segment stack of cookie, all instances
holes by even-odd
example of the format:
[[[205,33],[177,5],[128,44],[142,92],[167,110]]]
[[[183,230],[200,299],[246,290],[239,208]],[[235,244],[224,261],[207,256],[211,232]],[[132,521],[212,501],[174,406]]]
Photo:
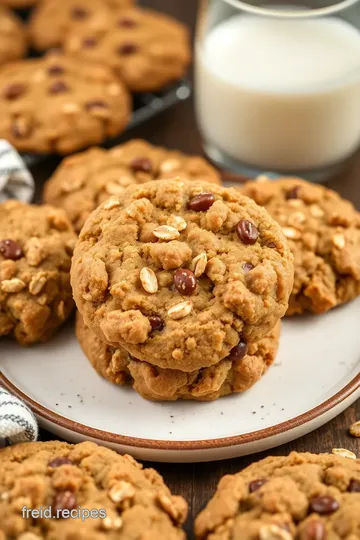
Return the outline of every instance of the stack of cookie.
[[[123,132],[131,117],[132,101],[131,94],[141,92],[155,92],[184,76],[191,58],[189,35],[186,27],[172,18],[160,13],[134,6],[134,0],[49,0],[37,3],[30,0],[8,0],[5,4],[15,7],[28,7],[33,4],[37,4],[31,15],[28,28],[6,7],[0,5],[0,25],[1,31],[0,65],[4,65],[0,71],[0,137],[8,140],[18,149],[25,152],[66,154],[100,143]],[[32,47],[45,54],[40,58],[20,59],[27,55],[27,37]]]
[[[197,399],[208,400],[249,388],[261,377],[275,357],[279,335],[279,320],[286,312],[293,283],[293,258],[280,227],[266,211],[234,189],[226,189],[214,183],[183,179],[153,180],[139,185],[134,184],[103,202],[88,218],[80,233],[73,257],[71,275],[74,298],[80,313],[77,324],[77,334],[85,352],[96,369],[112,382],[119,384],[130,382],[142,396],[155,400]]]

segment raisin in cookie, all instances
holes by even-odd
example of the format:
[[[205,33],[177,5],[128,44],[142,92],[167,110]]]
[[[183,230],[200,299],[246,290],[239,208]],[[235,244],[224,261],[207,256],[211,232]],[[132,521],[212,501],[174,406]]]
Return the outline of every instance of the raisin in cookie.
[[[225,359],[213,366],[188,373],[177,370],[158,368],[148,363],[135,359],[122,348],[115,349],[104,342],[84,324],[82,316],[78,312],[76,323],[76,335],[85,354],[97,372],[112,383],[121,385],[130,384],[143,398],[158,401],[174,401],[180,399],[187,400],[210,401],[229,394],[243,392],[247,390],[261,378],[274,361],[278,347],[280,334],[280,323],[264,338],[258,342],[249,344],[248,349],[234,361]]]
[[[108,199],[91,214],[81,232],[74,254],[72,266],[72,281],[75,300],[86,324],[102,339],[114,347],[123,347],[134,357],[166,369],[170,368],[188,372],[213,365],[227,357],[233,360],[247,347],[247,342],[256,342],[266,335],[285,313],[293,283],[293,259],[279,225],[260,207],[234,189],[226,189],[214,184],[174,180],[160,180],[138,185],[129,186],[121,196]]]
[[[86,30],[90,32],[94,29],[101,28],[109,24],[114,17],[120,17],[120,12],[124,7],[128,7],[134,3],[135,0],[47,0],[39,3],[32,15],[29,24],[29,32],[32,45],[39,50],[44,50],[56,47],[61,46],[70,30],[77,32]]]
[[[64,45],[65,52],[83,61],[109,66],[119,78],[121,78],[130,90],[136,92],[153,91],[158,90],[167,84],[179,79],[184,75],[189,64],[191,55],[188,31],[184,25],[165,15],[154,11],[137,8],[131,8],[122,11],[119,15],[113,17],[110,24],[99,25],[95,28],[87,28],[70,33]]]
[[[131,110],[130,96],[127,91],[106,68],[90,66],[70,58],[52,54],[40,59],[29,59],[7,65],[0,70],[0,137],[5,138],[20,150],[44,153],[55,153],[65,154],[101,142],[109,136],[113,136],[121,132],[127,125]]]
[[[16,201],[9,201],[0,204],[0,336],[13,335],[21,345],[25,345],[49,339],[54,332],[69,316],[73,308],[73,304],[69,273],[72,253],[76,237],[64,211],[48,206],[29,205]]]
[[[110,449],[88,442],[73,445],[56,441],[20,444],[0,450],[0,539],[5,540],[106,540],[133,540],[137,539],[152,540],[185,540],[185,534],[181,528],[187,514],[187,504],[183,498],[172,495],[162,478],[153,468],[145,469],[130,456],[118,454]],[[42,510],[44,517],[38,519],[27,517],[26,510]]]
[[[288,315],[297,314],[309,311],[320,314],[348,301],[360,294],[360,215],[350,202],[342,199],[337,193],[322,186],[312,184],[298,178],[285,178],[275,181],[261,177],[261,181],[247,183],[241,190],[242,193],[253,198],[257,203],[263,206],[282,227],[295,258],[295,273],[294,286],[289,305]]]
[[[98,148],[93,148],[77,155],[69,157],[63,161],[45,186],[44,197],[45,202],[64,208],[76,231],[80,231],[90,213],[101,203],[112,195],[119,195],[128,186],[160,178],[180,176],[186,179],[198,179],[220,184],[220,177],[216,170],[201,157],[188,156],[176,151],[171,151],[160,147],[156,147],[142,140],[133,140],[109,150]]]
[[[0,5],[0,66],[8,62],[16,60],[24,57],[27,51],[27,42],[25,29],[20,19],[7,8]]]
[[[220,480],[216,493],[207,506],[197,517],[195,523],[195,533],[198,540],[296,540],[355,540],[360,538],[360,460],[351,459],[327,454],[313,455],[309,453],[300,454],[294,452],[286,457],[270,457],[253,464],[238,474],[225,476]]]

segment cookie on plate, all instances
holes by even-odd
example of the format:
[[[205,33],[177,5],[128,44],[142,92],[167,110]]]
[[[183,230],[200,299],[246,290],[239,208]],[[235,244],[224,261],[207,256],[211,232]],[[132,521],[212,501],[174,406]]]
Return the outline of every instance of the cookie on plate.
[[[7,63],[24,57],[27,51],[27,42],[25,29],[20,19],[7,8],[2,6],[0,2],[0,66]]]
[[[73,249],[76,237],[64,211],[48,206],[30,205],[16,201],[9,201],[0,204],[0,336],[13,335],[21,345],[26,345],[49,339],[57,328],[67,319],[73,308],[73,304],[69,273]]]
[[[119,134],[127,125],[131,112],[131,98],[121,82],[117,81],[109,70],[100,66],[89,66],[73,59],[53,54],[41,59],[29,59],[7,65],[0,70],[0,137],[5,138],[19,150],[41,153],[56,153],[65,154],[101,142],[108,137]]]
[[[61,46],[70,30],[77,32],[85,29],[89,31],[96,29],[110,23],[120,10],[133,4],[135,0],[47,0],[39,3],[33,12],[29,22],[29,32],[32,45],[39,50],[44,50]]]
[[[95,28],[87,28],[71,32],[65,42],[64,47],[65,52],[74,57],[84,61],[107,66],[124,82],[131,91],[136,92],[156,91],[168,84],[183,77],[190,62],[191,54],[188,30],[183,24],[164,14],[135,7],[124,10],[111,20],[111,24],[99,25]]]
[[[64,208],[76,231],[80,231],[90,213],[101,203],[112,195],[119,195],[129,184],[137,184],[160,178],[180,176],[186,179],[198,179],[220,184],[220,175],[210,164],[200,157],[194,156],[188,156],[180,152],[154,146],[142,140],[133,140],[108,150],[97,148],[93,148],[77,155],[69,157],[63,161],[53,175],[45,185],[44,198],[45,202]]]
[[[112,450],[87,441],[74,445],[56,441],[20,444],[0,450],[0,537],[5,540],[11,539],[26,540],[58,539],[97,540],[121,540],[145,538],[149,540],[185,540],[185,534],[181,528],[187,514],[187,504],[182,497],[172,495],[159,473],[152,468],[144,468],[130,456],[118,454]],[[41,519],[31,518],[31,511],[42,511]]]
[[[280,333],[280,323],[264,338],[258,342],[249,344],[248,351],[244,350],[244,356],[239,355],[234,361],[225,359],[213,366],[188,373],[178,370],[157,368],[149,363],[135,359],[122,348],[115,349],[104,342],[84,324],[82,316],[78,313],[76,323],[76,334],[83,351],[96,371],[102,376],[114,384],[122,385],[131,384],[136,391],[144,398],[156,401],[174,401],[180,399],[187,400],[210,401],[229,394],[243,392],[247,390],[261,378],[274,361],[278,348]]]
[[[360,213],[356,211],[351,203],[343,199],[335,192],[325,187],[313,184],[297,178],[284,178],[275,181],[260,177],[260,181],[250,182],[240,189],[242,193],[254,199],[258,204],[263,206],[282,227],[295,258],[295,273],[294,286],[289,305],[288,315],[299,314],[308,311],[320,314],[351,300],[360,294]]]
[[[248,343],[259,341],[273,328],[286,311],[293,282],[293,259],[280,227],[265,210],[235,190],[199,181],[159,180],[129,187],[119,197],[113,196],[95,210],[85,223],[76,246],[72,264],[72,282],[75,300],[86,324],[102,339],[114,347],[123,347],[134,357],[166,369],[170,368],[188,372],[213,365],[229,356],[233,359],[242,354]]]
[[[356,539],[360,538],[360,460],[351,459],[327,454],[314,455],[309,453],[301,454],[294,452],[286,457],[269,457],[251,465],[238,474],[224,476],[220,481],[215,494],[206,507],[195,520],[195,535],[198,540],[221,540],[230,538],[234,540],[296,540]]]

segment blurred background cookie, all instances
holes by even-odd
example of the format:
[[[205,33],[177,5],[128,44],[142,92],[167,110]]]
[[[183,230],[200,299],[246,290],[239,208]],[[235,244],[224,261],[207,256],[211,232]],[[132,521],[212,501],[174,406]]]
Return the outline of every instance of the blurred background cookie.
[[[87,62],[108,66],[126,85],[133,92],[155,91],[172,82],[181,78],[185,73],[190,62],[191,54],[189,34],[185,25],[166,15],[153,11],[134,7],[113,15],[110,25],[107,20],[93,28],[87,27],[74,29],[65,40],[64,51],[71,56]]]
[[[30,205],[16,201],[9,201],[0,204],[0,336],[13,335],[20,344],[25,345],[49,339],[55,331],[69,316],[73,308],[73,304],[69,273],[72,253],[76,237],[64,212],[49,206]]]
[[[0,67],[4,64],[11,61],[19,59],[25,56],[27,52],[27,44],[26,31],[24,26],[20,19],[11,11],[0,4]]]
[[[90,213],[101,203],[112,195],[120,195],[130,184],[140,184],[151,180],[169,177],[178,177],[186,179],[198,179],[219,184],[221,175],[204,159],[197,156],[188,156],[180,152],[152,145],[142,140],[133,140],[108,150],[97,148],[93,148],[82,153],[64,159],[53,175],[47,182],[44,189],[44,201],[50,204],[64,208],[76,231],[80,231]]]
[[[107,68],[91,65],[61,55],[49,55],[39,59],[28,59],[5,66],[0,72],[0,137],[5,138],[19,150],[41,153],[68,153],[104,141],[107,137],[117,135],[125,129],[131,114],[131,100],[127,91]]]
[[[36,7],[31,16],[29,23],[29,34],[33,47],[39,50],[44,50],[61,46],[66,38],[69,31],[79,32],[96,30],[110,23],[113,18],[117,16],[117,12],[124,8],[132,5],[135,0],[42,0]]]

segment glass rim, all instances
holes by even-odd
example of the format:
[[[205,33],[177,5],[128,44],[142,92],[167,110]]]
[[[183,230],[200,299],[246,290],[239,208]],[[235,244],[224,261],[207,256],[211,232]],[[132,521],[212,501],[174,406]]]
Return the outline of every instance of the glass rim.
[[[335,14],[356,4],[360,0],[343,0],[325,7],[311,9],[305,7],[302,9],[290,10],[286,10],[275,8],[269,8],[262,6],[254,6],[242,0],[223,0],[224,2],[244,11],[251,14],[272,17],[292,19],[307,18],[313,18]]]

